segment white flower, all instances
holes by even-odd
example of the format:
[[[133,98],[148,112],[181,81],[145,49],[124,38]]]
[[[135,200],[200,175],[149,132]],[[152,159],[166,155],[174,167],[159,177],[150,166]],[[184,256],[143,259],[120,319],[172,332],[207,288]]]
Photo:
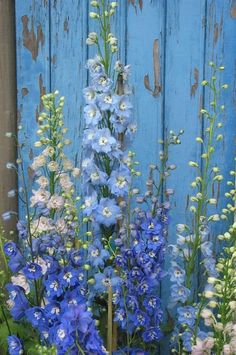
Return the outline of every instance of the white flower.
[[[66,191],[70,190],[73,186],[73,184],[70,179],[69,175],[65,173],[63,173],[62,175],[61,173],[59,180],[62,188]]]
[[[46,190],[41,188],[38,190],[32,190],[33,194],[33,195],[30,199],[31,204],[30,207],[33,207],[39,203],[47,203],[50,197],[50,193]]]
[[[52,222],[49,218],[42,216],[38,219],[34,220],[32,224],[33,234],[37,233],[38,234],[44,232],[50,231],[54,229],[53,224],[52,226]]]
[[[47,164],[48,169],[52,172],[56,172],[58,169],[58,163],[56,161],[52,161]]]
[[[51,209],[61,209],[63,207],[64,203],[64,198],[60,196],[55,194],[56,195],[52,195],[47,205],[48,208]]]
[[[63,166],[65,170],[72,170],[74,166],[73,165],[73,164],[70,160],[66,159],[63,161]]]
[[[12,284],[15,285],[19,286],[23,288],[25,292],[25,294],[29,294],[30,292],[30,287],[24,274],[19,272],[17,276],[12,276],[11,279]]]
[[[67,228],[65,220],[61,218],[62,219],[58,219],[55,224],[56,230],[60,233],[67,233]]]
[[[42,188],[43,188],[47,187],[49,183],[48,179],[44,176],[40,176],[36,181],[40,186]]]
[[[74,168],[72,172],[72,176],[76,178],[77,177],[79,177],[81,173],[81,170],[78,168]]]
[[[44,155],[40,155],[36,157],[35,157],[31,166],[31,167],[33,170],[37,170],[38,168],[43,167],[46,163],[46,159]]]
[[[231,346],[229,344],[225,344],[223,347],[223,355],[233,355],[233,352]]]
[[[48,146],[48,147],[43,150],[42,154],[46,157],[52,157],[55,151],[53,147]]]

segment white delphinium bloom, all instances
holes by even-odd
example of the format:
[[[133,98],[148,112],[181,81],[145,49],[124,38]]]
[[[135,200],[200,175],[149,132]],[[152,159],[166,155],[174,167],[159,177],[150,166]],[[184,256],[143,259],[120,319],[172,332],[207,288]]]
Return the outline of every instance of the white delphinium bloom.
[[[33,195],[30,199],[31,205],[30,203],[30,207],[34,207],[35,206],[39,203],[45,203],[45,204],[49,201],[50,195],[50,193],[46,190],[42,188],[38,189],[40,190],[32,190],[33,194]]]
[[[64,203],[64,198],[61,196],[55,194],[51,196],[49,202],[48,200],[47,207],[50,209],[61,209],[63,207]]]
[[[23,288],[25,292],[25,294],[29,294],[30,292],[30,286],[24,274],[20,272],[17,276],[12,276],[11,279],[12,284],[15,285],[19,286]]]
[[[44,155],[40,155],[36,157],[35,157],[31,166],[31,168],[35,171],[39,168],[45,166],[46,162],[46,159]]]

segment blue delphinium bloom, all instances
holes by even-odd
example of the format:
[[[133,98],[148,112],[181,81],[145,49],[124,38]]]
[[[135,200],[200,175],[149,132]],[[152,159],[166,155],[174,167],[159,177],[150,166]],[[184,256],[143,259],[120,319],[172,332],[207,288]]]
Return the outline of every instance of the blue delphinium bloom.
[[[178,284],[182,284],[185,280],[185,270],[180,267],[177,263],[173,262],[172,261],[172,265],[169,271],[170,276],[170,280],[173,282],[176,282]]]
[[[106,267],[103,272],[98,273],[94,275],[95,282],[94,287],[95,291],[100,292],[107,292],[110,286],[115,292],[116,288],[117,288],[121,285],[122,281],[120,277],[116,276],[112,267]]]
[[[189,331],[184,331],[182,335],[182,337],[183,345],[186,350],[186,351],[191,352],[192,348],[192,338],[193,334]]]
[[[33,279],[37,279],[41,277],[42,275],[42,270],[41,266],[36,263],[35,263],[31,262],[33,263],[28,263],[23,269],[23,271],[26,277],[31,280]]]
[[[96,209],[98,205],[98,197],[96,192],[94,191],[91,195],[87,196],[84,197],[83,213],[87,216],[90,216],[95,209],[96,211]]]
[[[179,301],[183,303],[186,301],[190,294],[191,293],[189,289],[188,289],[182,285],[176,284],[175,284],[171,286],[171,300],[175,302],[177,302]]]
[[[70,324],[66,321],[62,321],[61,323],[53,328],[53,341],[56,345],[57,343],[58,348],[66,352],[74,343],[74,339],[72,335],[71,336],[72,331],[70,327]]]
[[[89,125],[94,126],[98,124],[98,123],[102,118],[102,117],[101,113],[99,109],[96,105],[97,104],[92,103],[86,106],[85,105],[84,111],[85,121],[87,125]]]
[[[190,327],[193,327],[195,323],[196,317],[196,309],[192,306],[186,306],[182,307],[178,307],[177,309],[178,317],[178,321],[182,326],[182,324],[186,324]]]
[[[11,257],[16,256],[16,255],[18,251],[18,249],[15,243],[10,241],[10,242],[5,243],[4,247],[4,251],[6,256]]]
[[[92,77],[96,77],[96,76],[105,72],[105,69],[99,57],[95,57],[94,59],[88,59],[86,66],[89,70],[90,74]]]
[[[120,116],[119,116],[114,113],[113,113],[110,118],[111,121],[113,125],[114,130],[118,133],[124,133],[127,129],[130,122],[130,117]]]
[[[25,313],[25,315],[27,319],[35,328],[39,328],[43,326],[48,324],[48,319],[47,319],[45,310],[38,306],[36,306],[28,309]]]
[[[117,99],[117,95],[113,95],[112,93],[108,92],[98,96],[98,104],[99,108],[103,111],[107,111],[108,110],[112,112],[114,109],[114,104],[116,103]]]
[[[114,195],[123,197],[124,196],[128,194],[129,188],[131,181],[131,177],[129,169],[125,167],[121,167],[119,170],[115,170],[112,172],[108,181],[111,191]]]
[[[95,239],[92,244],[89,245],[88,250],[88,262],[92,264],[92,266],[97,267],[103,267],[104,265],[104,263],[110,256],[109,252],[103,248],[101,241],[99,239]]]
[[[115,200],[113,199],[106,198],[102,198],[96,210],[95,220],[99,223],[108,227],[115,224],[120,217],[121,217],[121,211],[119,206],[117,205]]]
[[[84,89],[83,88],[83,93],[86,103],[89,104],[94,103],[96,99],[96,93],[92,87],[88,87]]]
[[[132,105],[128,96],[127,95],[117,96],[117,101],[115,107],[115,112],[118,116],[129,117],[131,114],[131,110],[133,106]]]
[[[104,128],[102,129],[98,129],[92,143],[92,148],[98,153],[105,153],[107,154],[111,152],[116,149],[117,149],[117,143],[116,139],[112,136],[109,129],[108,128]]]
[[[158,341],[162,338],[163,334],[160,328],[157,326],[158,327],[153,327],[149,328],[145,331],[144,331],[143,335],[143,339],[145,342]]]
[[[59,275],[59,279],[61,284],[65,287],[74,286],[78,284],[78,270],[77,270],[74,268],[68,266],[63,269],[62,270]]]
[[[23,354],[23,346],[20,339],[16,336],[15,335],[11,335],[7,337],[8,345],[8,351],[9,355],[19,355]]]
[[[108,92],[110,90],[112,83],[112,81],[106,74],[102,73],[101,74],[95,75],[92,79],[92,87],[96,90],[94,91],[103,92]]]
[[[24,290],[19,286],[17,286],[12,284],[8,284],[7,283],[6,288],[9,293],[9,298],[8,303],[10,310],[10,312],[14,320],[21,320],[25,315],[26,310],[29,308],[29,303],[26,297],[25,298]]]

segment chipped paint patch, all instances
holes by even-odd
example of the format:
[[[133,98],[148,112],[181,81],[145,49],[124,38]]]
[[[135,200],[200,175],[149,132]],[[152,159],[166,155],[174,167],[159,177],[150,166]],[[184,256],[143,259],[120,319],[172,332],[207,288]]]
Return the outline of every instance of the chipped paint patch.
[[[69,19],[67,16],[64,21],[63,27],[64,25],[64,30],[67,34],[69,31]]]
[[[194,82],[191,86],[191,90],[190,93],[191,97],[195,96],[195,94],[199,84],[199,70],[196,68],[194,68]]]
[[[29,90],[25,87],[21,89],[22,98],[28,95],[29,91]]]
[[[29,19],[27,15],[21,16],[21,20],[23,25],[22,37],[23,35],[23,44],[31,53],[33,61],[34,60],[36,60],[38,55],[39,48],[39,44],[44,45],[44,36],[41,24],[40,23],[37,27],[37,35],[35,34],[34,25],[34,19],[32,15],[31,20],[31,27],[29,31]]]
[[[231,7],[231,17],[234,19],[236,19],[236,5],[235,5]]]
[[[156,97],[158,96],[161,91],[161,87],[159,83],[160,79],[160,71],[159,52],[159,43],[158,39],[155,39],[153,46],[153,57],[154,75],[154,89],[151,89],[149,77],[149,76],[147,73],[144,77],[144,85],[147,90],[151,91],[153,96]]]

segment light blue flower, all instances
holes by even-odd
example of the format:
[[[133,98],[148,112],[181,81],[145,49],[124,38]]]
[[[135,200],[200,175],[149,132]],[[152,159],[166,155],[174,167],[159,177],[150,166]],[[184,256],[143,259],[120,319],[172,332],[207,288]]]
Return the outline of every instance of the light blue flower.
[[[209,258],[212,257],[213,253],[213,246],[212,242],[208,241],[207,241],[201,244],[201,251],[203,255],[205,258]]]
[[[190,295],[190,290],[188,289],[182,285],[181,285],[176,284],[171,286],[171,293],[172,301],[176,302],[180,301],[180,302],[184,303]]]
[[[99,169],[95,164],[93,166],[88,169],[87,168],[86,175],[86,181],[91,183],[91,184],[95,186],[100,185],[106,185],[107,183],[107,174]]]
[[[99,74],[104,73],[105,71],[103,64],[100,61],[98,56],[97,56],[93,59],[88,59],[86,67],[88,68],[91,76],[95,76]]]
[[[112,267],[106,267],[103,272],[104,273],[98,273],[94,275],[95,281],[94,289],[99,292],[107,292],[110,286],[114,290],[121,285],[122,281],[120,277],[116,276]]]
[[[127,129],[129,122],[130,124],[130,119],[129,117],[121,116],[117,116],[116,114],[112,114],[110,118],[111,123],[112,122],[114,130],[118,133],[123,133]]]
[[[99,108],[103,111],[107,111],[108,110],[112,112],[114,109],[114,105],[116,102],[116,96],[118,95],[112,95],[112,93],[108,92],[103,94],[102,94],[98,96],[98,104]]]
[[[97,240],[94,240],[92,244],[89,245],[88,250],[88,260],[93,266],[98,267],[103,267],[104,265],[104,261],[106,261],[110,256],[109,252],[103,248],[102,244],[100,240],[96,239]]]
[[[131,113],[132,113],[132,109],[133,107],[130,101],[128,96],[124,95],[117,97],[117,101],[115,107],[115,112],[118,116],[129,117],[130,117]]]
[[[106,153],[106,154],[117,148],[117,143],[116,139],[112,136],[109,129],[108,128],[104,128],[102,129],[98,129],[93,142],[92,144],[92,148],[98,153]]]
[[[194,326],[196,318],[196,310],[194,307],[190,306],[187,306],[183,307],[178,307],[177,309],[178,317],[178,321],[182,326],[182,324],[186,324],[191,328]]]
[[[98,204],[97,199],[97,193],[94,191],[91,195],[87,196],[84,197],[84,207],[83,212],[86,216],[90,216],[95,209],[96,209]]]
[[[123,197],[124,196],[128,193],[131,180],[130,171],[126,167],[122,167],[118,170],[116,170],[112,172],[109,180],[108,181],[111,191],[114,195]]]
[[[117,205],[115,200],[113,199],[106,198],[102,198],[96,210],[95,219],[95,221],[108,227],[115,224],[117,221],[121,216],[121,211],[119,206]]]
[[[186,350],[186,351],[191,352],[192,348],[192,333],[187,331],[185,331],[182,335],[183,345]]]
[[[96,93],[92,87],[88,87],[84,89],[83,88],[83,93],[85,101],[88,104],[95,103],[96,97]]]
[[[95,91],[100,92],[104,92],[104,93],[109,91],[111,87],[112,83],[111,79],[107,77],[107,75],[103,73],[93,77],[92,82],[92,87],[93,87]]]
[[[178,264],[173,262],[172,265],[172,266],[169,271],[170,276],[170,280],[173,282],[176,282],[178,284],[182,284],[184,282],[185,278],[185,270],[181,268]]]
[[[101,113],[99,109],[96,105],[97,104],[92,103],[90,104],[85,106],[84,111],[85,121],[87,125],[96,126],[98,123],[102,118],[102,117]]]

